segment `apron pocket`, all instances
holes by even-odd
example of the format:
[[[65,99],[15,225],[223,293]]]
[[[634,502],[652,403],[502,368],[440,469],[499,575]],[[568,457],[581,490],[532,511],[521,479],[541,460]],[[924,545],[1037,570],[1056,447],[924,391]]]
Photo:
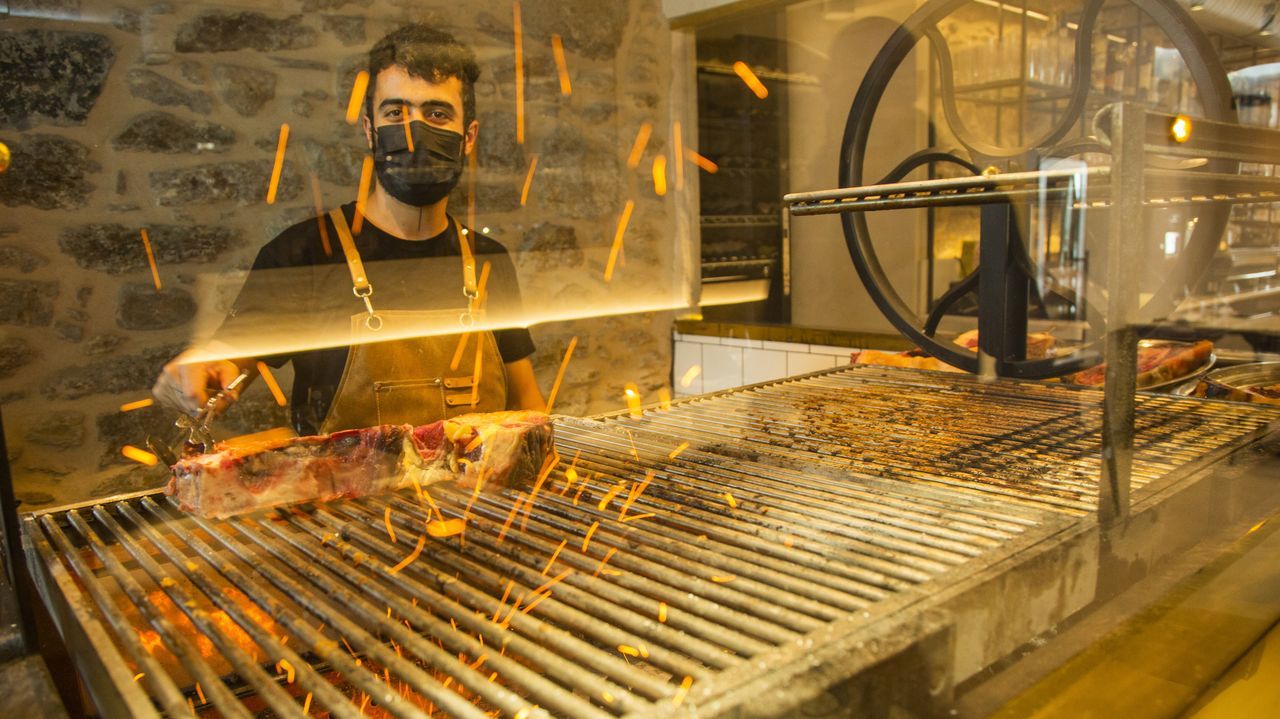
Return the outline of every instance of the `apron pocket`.
[[[392,424],[417,423],[424,416],[424,409],[428,409],[427,414],[433,416],[444,416],[444,395],[442,381],[438,378],[397,380],[375,381],[373,387],[376,414],[378,424]]]

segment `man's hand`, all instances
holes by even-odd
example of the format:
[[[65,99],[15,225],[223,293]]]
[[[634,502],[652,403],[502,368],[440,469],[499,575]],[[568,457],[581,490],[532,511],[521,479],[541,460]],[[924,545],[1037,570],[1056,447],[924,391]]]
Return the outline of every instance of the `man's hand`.
[[[165,365],[152,390],[153,395],[161,404],[175,408],[188,414],[194,414],[204,407],[210,397],[227,386],[242,372],[242,367],[252,366],[252,361],[236,362],[229,360],[220,360],[205,362],[187,362],[185,353],[175,358]],[[228,402],[236,400],[250,382],[246,381],[225,395]],[[221,412],[225,405],[214,408],[215,414]]]

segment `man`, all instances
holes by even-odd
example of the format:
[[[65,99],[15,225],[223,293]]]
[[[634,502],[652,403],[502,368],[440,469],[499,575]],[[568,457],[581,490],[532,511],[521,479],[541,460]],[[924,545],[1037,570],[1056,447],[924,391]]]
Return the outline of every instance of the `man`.
[[[180,356],[165,366],[154,393],[193,410],[244,372],[252,377],[258,358],[275,367],[291,360],[295,373],[291,401],[291,421],[298,434],[310,434],[384,423],[424,423],[466,412],[545,408],[529,358],[535,349],[526,328],[481,332],[465,331],[484,308],[508,315],[518,314],[521,300],[513,263],[501,244],[459,225],[447,212],[448,194],[457,184],[478,137],[474,85],[479,73],[473,52],[447,34],[417,23],[391,32],[371,49],[363,128],[376,170],[376,182],[359,217],[354,202],[286,229],[260,251],[233,308],[216,337],[262,337],[264,325],[288,340],[313,331],[322,337],[351,336],[351,345],[293,351],[257,358],[191,363]],[[441,318],[460,318],[453,334],[422,336],[414,329],[438,326]],[[244,390],[243,382],[225,393],[232,401]],[[273,327],[275,313],[295,319]]]

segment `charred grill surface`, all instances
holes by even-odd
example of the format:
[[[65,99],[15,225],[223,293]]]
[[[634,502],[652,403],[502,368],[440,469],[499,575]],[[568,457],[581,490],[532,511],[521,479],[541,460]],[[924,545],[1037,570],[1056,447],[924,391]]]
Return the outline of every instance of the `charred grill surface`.
[[[337,716],[660,716],[696,707],[707,716],[725,713],[742,701],[743,689],[805,679],[804,659],[957,580],[1031,531],[1078,521],[1096,506],[1101,392],[1054,385],[861,366],[734,391],[600,420],[558,420],[556,462],[535,485],[478,493],[449,487],[298,507],[216,522],[188,516],[162,495],[129,497],[24,517],[25,540],[46,602],[66,602],[63,621],[85,635],[81,671],[98,669],[96,699],[136,714],[251,716],[265,710],[284,717],[325,710]],[[1174,473],[1211,460],[1280,420],[1277,409],[1141,394],[1134,466],[1135,496]],[[432,537],[427,527],[467,516],[462,533]]]

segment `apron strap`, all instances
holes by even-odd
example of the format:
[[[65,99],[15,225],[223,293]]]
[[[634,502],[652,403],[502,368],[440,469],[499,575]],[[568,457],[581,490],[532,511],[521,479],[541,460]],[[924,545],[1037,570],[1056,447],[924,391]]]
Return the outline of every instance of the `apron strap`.
[[[371,321],[377,318],[370,299],[374,288],[369,281],[349,227],[341,208],[333,208],[329,213],[337,232],[352,279],[353,293],[364,301]],[[463,266],[464,294],[467,300],[467,310],[460,321],[467,325],[473,323],[474,304],[479,295],[475,259],[468,236],[451,216],[447,216],[459,240],[460,252]]]
[[[365,296],[361,293],[372,294],[372,287],[369,281],[344,214],[340,208],[334,208],[329,213],[338,234],[348,267],[351,273],[354,291],[357,296]]]
[[[469,306],[478,296],[476,266],[474,255],[470,245],[469,234],[463,231],[452,217],[449,217],[455,228],[455,233],[459,239],[459,243],[463,266],[464,294],[467,298]]]

